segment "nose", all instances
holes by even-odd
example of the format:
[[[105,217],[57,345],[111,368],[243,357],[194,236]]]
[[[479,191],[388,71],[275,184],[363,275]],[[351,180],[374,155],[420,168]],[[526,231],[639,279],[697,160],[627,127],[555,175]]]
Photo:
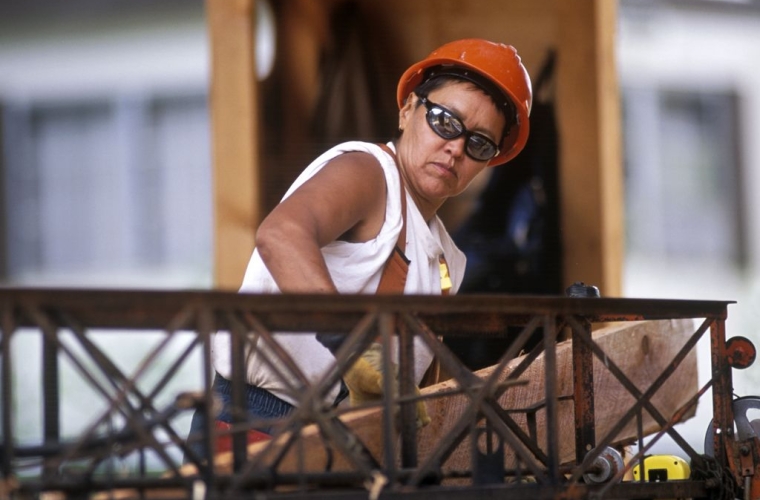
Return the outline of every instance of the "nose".
[[[445,147],[446,151],[450,152],[453,157],[458,158],[464,155],[465,148],[466,138],[464,134],[455,138],[448,140]]]

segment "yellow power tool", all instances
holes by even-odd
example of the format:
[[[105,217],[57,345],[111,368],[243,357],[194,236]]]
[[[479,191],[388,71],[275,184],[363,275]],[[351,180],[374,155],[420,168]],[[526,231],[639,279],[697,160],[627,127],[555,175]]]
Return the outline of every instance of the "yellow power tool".
[[[659,482],[689,479],[691,473],[689,464],[683,459],[674,455],[654,455],[645,457],[644,462],[645,480],[649,482]],[[641,464],[637,464],[633,469],[633,478],[638,482],[641,478]]]

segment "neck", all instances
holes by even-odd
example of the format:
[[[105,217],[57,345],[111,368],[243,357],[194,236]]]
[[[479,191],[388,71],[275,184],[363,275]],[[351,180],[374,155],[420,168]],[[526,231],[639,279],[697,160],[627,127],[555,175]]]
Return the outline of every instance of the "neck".
[[[428,201],[418,196],[414,190],[410,189],[410,186],[406,178],[404,170],[400,168],[401,183],[402,181],[407,192],[425,221],[428,225],[433,220],[436,215],[438,210],[443,203],[436,204],[432,204]]]
[[[429,224],[436,215],[438,210],[442,205],[444,201],[432,201],[421,197],[413,187],[408,178],[405,166],[402,159],[399,149],[398,141],[394,141],[394,145],[396,149],[396,163],[400,176],[401,181],[404,185],[405,189],[418,209],[426,223]]]

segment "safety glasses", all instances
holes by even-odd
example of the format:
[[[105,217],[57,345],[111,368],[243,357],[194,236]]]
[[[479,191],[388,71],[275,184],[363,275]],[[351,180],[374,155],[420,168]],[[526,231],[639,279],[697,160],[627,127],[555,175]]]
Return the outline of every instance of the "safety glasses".
[[[418,96],[420,100],[425,106],[427,110],[426,117],[427,122],[431,129],[440,137],[447,140],[451,140],[463,136],[465,137],[465,152],[471,158],[477,161],[487,161],[495,157],[499,152],[498,146],[491,140],[482,134],[477,132],[468,131],[461,120],[452,112],[440,105],[429,101],[426,97]]]

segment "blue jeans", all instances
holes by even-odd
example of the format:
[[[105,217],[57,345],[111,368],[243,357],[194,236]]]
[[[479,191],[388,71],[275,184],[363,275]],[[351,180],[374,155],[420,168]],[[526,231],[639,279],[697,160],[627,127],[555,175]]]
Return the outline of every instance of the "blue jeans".
[[[281,418],[290,414],[296,408],[268,391],[251,385],[245,384],[245,402],[248,415],[254,419],[262,419]],[[216,373],[212,387],[212,391],[222,404],[222,409],[215,419],[228,423],[232,423],[231,407],[232,403],[232,383]],[[189,435],[188,447],[202,459],[206,459],[208,455],[202,438],[204,430],[205,416],[205,410],[196,410],[192,418]],[[273,427],[267,426],[254,429],[267,434],[272,434]]]

